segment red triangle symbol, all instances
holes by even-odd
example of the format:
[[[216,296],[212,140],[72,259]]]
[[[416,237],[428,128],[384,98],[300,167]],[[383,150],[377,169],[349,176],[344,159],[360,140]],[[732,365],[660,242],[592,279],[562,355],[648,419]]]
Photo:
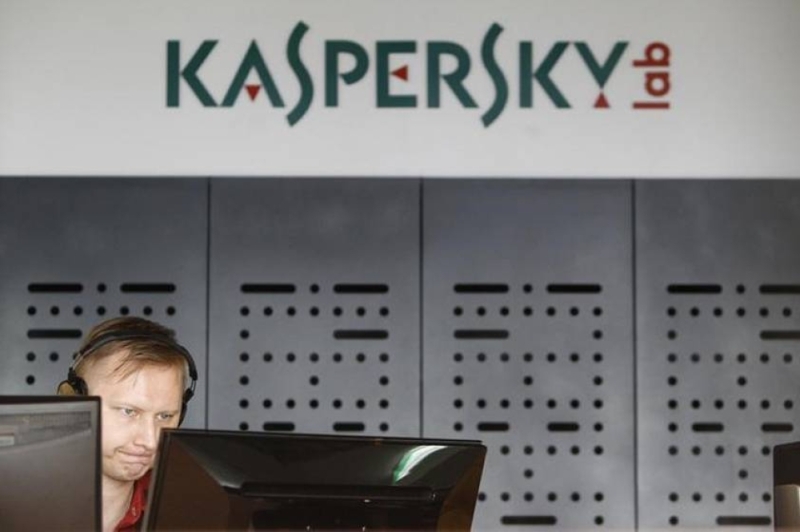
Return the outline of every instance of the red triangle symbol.
[[[600,93],[600,94],[594,105],[595,108],[599,108],[606,109],[610,107],[610,106],[606,98],[603,93]]]
[[[246,85],[246,89],[250,97],[251,101],[254,101],[261,87],[261,85]]]
[[[409,66],[405,65],[391,72],[392,76],[396,77],[405,81],[408,81],[408,67]]]

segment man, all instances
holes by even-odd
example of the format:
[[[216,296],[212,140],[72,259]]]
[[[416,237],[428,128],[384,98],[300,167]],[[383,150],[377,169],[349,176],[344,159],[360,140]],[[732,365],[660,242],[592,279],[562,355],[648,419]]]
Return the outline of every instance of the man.
[[[73,393],[93,395],[101,398],[102,452],[102,508],[104,531],[132,531],[139,528],[144,509],[151,470],[155,458],[161,429],[178,427],[185,412],[186,403],[191,398],[197,377],[194,364],[188,352],[176,342],[173,331],[149,320],[131,317],[111,319],[96,326],[89,332],[75,358],[68,379],[59,386],[59,393]]]

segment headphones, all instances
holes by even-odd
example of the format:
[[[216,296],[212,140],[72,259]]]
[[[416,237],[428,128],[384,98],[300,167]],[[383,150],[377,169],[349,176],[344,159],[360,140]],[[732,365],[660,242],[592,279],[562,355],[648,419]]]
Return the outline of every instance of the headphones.
[[[186,362],[191,383],[189,387],[183,392],[181,410],[179,420],[179,425],[183,423],[187,410],[187,404],[194,395],[198,376],[194,360],[188,351],[171,337],[166,335],[153,332],[137,332],[111,331],[100,335],[94,340],[73,355],[73,361],[68,371],[67,379],[62,381],[57,388],[57,395],[88,395],[88,387],[84,379],[77,374],[75,369],[89,354],[110,343],[131,340],[141,339],[154,340],[171,348],[182,355]]]

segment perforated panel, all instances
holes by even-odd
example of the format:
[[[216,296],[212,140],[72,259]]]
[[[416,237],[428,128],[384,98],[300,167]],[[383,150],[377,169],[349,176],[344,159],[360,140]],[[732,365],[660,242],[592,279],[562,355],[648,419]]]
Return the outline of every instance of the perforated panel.
[[[122,314],[148,316],[171,327],[196,357],[202,379],[186,425],[203,426],[207,376],[211,428],[359,433],[483,439],[489,448],[475,530],[539,525],[556,529],[634,528],[634,412],[638,412],[639,521],[641,530],[739,525],[739,529],[770,529],[771,445],[796,440],[800,359],[800,253],[795,245],[800,219],[800,183],[792,181],[638,181],[634,217],[629,182],[577,181],[428,180],[422,183],[406,180],[211,180],[212,220],[208,220],[208,180],[112,179],[0,179],[0,394],[49,394],[63,377],[81,335],[99,320]],[[207,318],[212,364],[204,367]],[[206,315],[206,285],[211,288],[210,313]],[[637,360],[631,353],[636,328]]]
[[[176,330],[179,339],[195,357],[201,379],[184,426],[203,427],[205,420],[205,347],[207,187],[205,180],[71,179],[36,179],[0,179],[0,358],[0,394],[52,394],[58,382],[65,378],[73,355],[87,329],[102,320],[121,315],[142,315]]]
[[[227,179],[213,181],[212,196],[210,351],[210,426],[218,429],[275,430],[322,433],[341,432],[387,435],[419,436],[419,267],[419,183],[407,180],[249,180]]]
[[[631,205],[629,182],[490,181],[447,181],[424,182],[424,436],[482,439],[489,448],[474,529],[493,530],[531,525],[556,525],[557,529],[634,527],[633,383]]]
[[[797,232],[800,225],[800,183],[789,181],[732,182],[728,181],[696,182],[637,182],[638,341],[640,526],[645,527],[704,527],[740,525],[749,530],[771,530],[771,446],[798,439],[797,425],[800,326],[800,252],[797,246]]]

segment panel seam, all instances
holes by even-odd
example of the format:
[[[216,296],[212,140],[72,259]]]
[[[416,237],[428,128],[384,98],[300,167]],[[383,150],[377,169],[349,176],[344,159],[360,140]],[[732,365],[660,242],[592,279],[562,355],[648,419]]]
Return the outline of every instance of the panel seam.
[[[636,228],[636,179],[631,179],[631,252],[632,280],[631,284],[632,306],[632,323],[633,383],[633,456],[634,490],[633,494],[634,504],[634,529],[639,531],[639,460],[638,453],[639,449],[638,432],[638,342],[637,334],[638,330],[637,299],[637,265]]]
[[[419,212],[418,214],[419,232],[418,236],[419,262],[419,292],[418,296],[419,322],[418,326],[419,342],[419,438],[424,437],[424,338],[424,179],[420,177],[418,185],[418,192],[419,196],[418,205]]]
[[[211,209],[212,177],[207,178],[206,219],[206,304],[205,327],[205,348],[206,368],[205,391],[205,402],[206,404],[204,426],[205,430],[209,428],[210,394],[210,322],[211,303],[210,301],[211,295]]]

